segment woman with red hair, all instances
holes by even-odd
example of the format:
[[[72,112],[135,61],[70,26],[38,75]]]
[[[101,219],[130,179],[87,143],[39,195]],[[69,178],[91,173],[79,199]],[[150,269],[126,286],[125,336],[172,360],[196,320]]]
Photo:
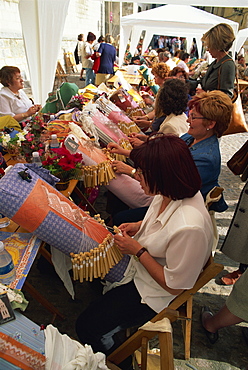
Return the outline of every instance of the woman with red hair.
[[[197,169],[187,146],[181,139],[173,135],[156,134],[149,137],[147,142],[132,150],[130,157],[133,161],[136,169],[136,178],[147,195],[155,196],[143,221],[122,224],[119,228],[123,234],[115,234],[115,242],[122,253],[132,255],[123,280],[116,285],[109,286],[107,292],[95,302],[91,303],[79,317],[76,324],[76,330],[80,341],[91,345],[94,351],[101,351],[107,355],[111,353],[119,344],[114,334],[129,327],[142,325],[149,320],[164,308],[179,294],[184,290],[192,288],[210,255],[213,241],[213,233],[211,221],[200,192],[201,182]],[[118,366],[122,369],[129,369],[128,360]]]

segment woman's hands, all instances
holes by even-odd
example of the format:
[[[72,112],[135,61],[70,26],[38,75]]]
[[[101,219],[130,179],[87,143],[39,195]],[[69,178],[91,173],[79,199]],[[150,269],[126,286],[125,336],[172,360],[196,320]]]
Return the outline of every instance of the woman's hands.
[[[119,228],[121,230],[123,235],[117,234],[114,237],[115,242],[118,246],[121,252],[121,253],[126,254],[136,255],[137,253],[142,247],[137,241],[130,237],[136,234],[140,227],[142,221],[139,222],[133,223],[125,223],[120,225]]]
[[[137,117],[132,117],[132,120],[136,123],[138,127],[145,128],[149,128],[151,125],[151,121],[145,116],[135,116]]]
[[[148,93],[143,91],[141,91],[140,94],[142,97],[146,105],[153,105],[155,100],[155,98]]]
[[[130,236],[134,236],[138,231],[140,228],[142,221],[138,221],[140,222],[126,223],[121,224],[118,228],[121,230],[122,233],[125,232]]]
[[[112,167],[114,171],[115,172],[117,173],[131,175],[132,173],[133,167],[130,166],[126,164],[121,161],[119,161],[115,160],[111,162]]]
[[[32,106],[31,106],[26,113],[27,117],[28,117],[35,114],[36,113],[41,109],[41,105],[36,104]]]
[[[196,88],[196,94],[198,94],[204,92],[204,90],[200,88]]]
[[[115,143],[112,142],[107,145],[107,149],[110,150],[111,153],[114,153],[126,156],[127,157],[129,157],[130,153],[130,150],[123,149],[121,146],[116,143]]]
[[[147,136],[143,134],[135,133],[133,133],[129,135],[129,140],[132,146],[135,147],[142,145],[146,140],[147,142]]]

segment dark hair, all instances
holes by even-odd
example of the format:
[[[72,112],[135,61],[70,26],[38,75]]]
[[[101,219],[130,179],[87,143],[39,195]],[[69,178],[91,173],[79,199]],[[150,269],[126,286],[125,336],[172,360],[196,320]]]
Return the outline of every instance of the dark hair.
[[[169,78],[165,80],[165,81],[162,87],[160,88],[156,97],[155,106],[155,113],[156,117],[160,117],[162,112],[167,116],[172,113],[176,115],[180,115],[186,110],[188,101],[188,88],[185,82],[179,79],[175,78]]]
[[[189,56],[189,53],[185,53],[183,54],[182,55],[181,60],[184,61],[188,58],[189,58],[190,54]]]
[[[88,32],[87,38],[87,42],[96,40],[96,38],[95,34],[91,33],[93,32]]]
[[[98,43],[104,42],[104,37],[102,36],[100,36],[97,41],[98,41]]]
[[[83,34],[79,34],[78,37],[78,41],[83,41],[84,35]]]
[[[18,67],[12,66],[5,66],[1,68],[0,73],[0,81],[3,86],[8,87],[11,83],[12,85],[13,79],[16,73],[20,73],[20,69]]]
[[[155,194],[160,194],[175,200],[193,197],[201,188],[201,179],[196,166],[186,143],[181,139],[176,136],[167,134],[158,133],[156,134],[152,134],[145,143],[133,149],[130,154],[130,158],[134,161],[135,168],[140,168],[143,173],[145,182],[149,187],[150,191]]]

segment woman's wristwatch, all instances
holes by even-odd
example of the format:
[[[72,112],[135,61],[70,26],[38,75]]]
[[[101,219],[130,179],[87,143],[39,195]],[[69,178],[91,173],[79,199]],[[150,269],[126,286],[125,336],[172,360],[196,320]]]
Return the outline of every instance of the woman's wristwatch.
[[[142,247],[136,254],[135,256],[134,254],[134,259],[137,261],[139,261],[139,259],[144,252],[148,252],[146,248],[144,247]]]
[[[135,168],[133,169],[132,170],[130,174],[130,177],[134,178],[135,172],[136,174],[136,169]]]

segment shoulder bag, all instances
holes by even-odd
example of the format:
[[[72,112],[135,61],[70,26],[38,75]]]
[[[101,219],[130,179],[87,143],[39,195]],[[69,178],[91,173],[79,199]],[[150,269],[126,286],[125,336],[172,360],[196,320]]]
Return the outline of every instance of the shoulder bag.
[[[236,87],[234,90],[234,94],[232,100],[233,106],[233,110],[231,120],[228,128],[223,134],[223,136],[238,133],[247,132],[248,130],[242,106],[242,103],[240,94],[238,81],[237,74],[236,75]],[[218,79],[218,89],[220,89],[220,83],[221,67],[219,68]],[[226,61],[232,60],[231,58],[222,62],[223,65]]]
[[[241,175],[246,171],[248,164],[248,139],[243,146],[233,155],[227,163],[228,168],[236,175]]]

